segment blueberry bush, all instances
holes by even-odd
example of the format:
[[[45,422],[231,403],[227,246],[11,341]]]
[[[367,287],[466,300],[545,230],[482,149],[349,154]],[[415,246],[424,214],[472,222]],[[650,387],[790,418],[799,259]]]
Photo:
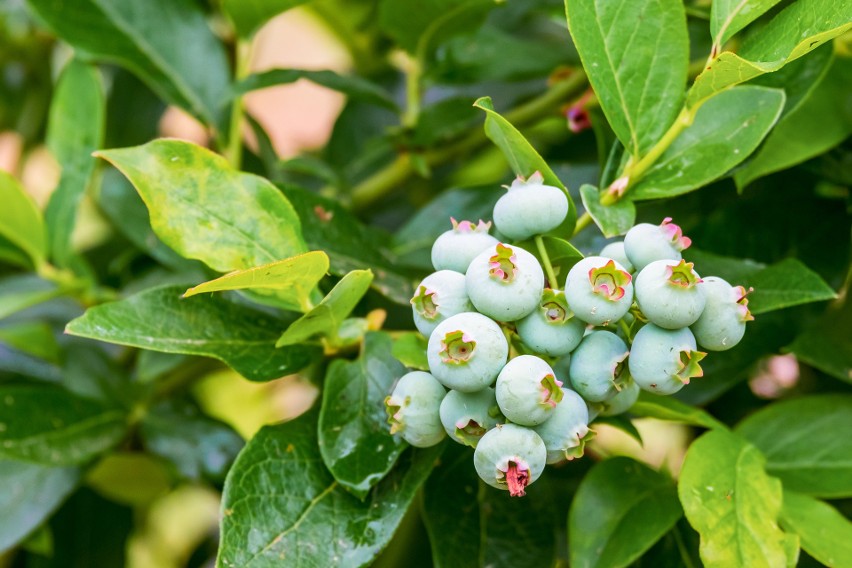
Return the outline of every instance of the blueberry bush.
[[[150,0],[6,0],[0,7],[0,132],[14,132],[22,157],[47,152],[61,172],[48,200],[37,206],[23,159],[0,173],[0,566],[417,567],[852,566],[852,316],[850,258],[852,219],[852,4],[835,0]],[[242,98],[250,92],[305,80],[345,95],[345,103],[324,146],[284,159]],[[278,68],[256,71],[250,65],[253,42],[267,21],[291,9],[310,13],[348,50],[352,70]],[[275,384],[296,380],[319,393],[309,408],[282,422],[226,393],[213,405],[222,374],[267,396]],[[193,525],[202,528],[167,559],[140,561],[139,542]],[[157,124],[168,108],[182,110],[202,126],[205,145],[161,136]],[[192,491],[214,496],[210,531],[165,499]],[[83,244],[76,234],[94,215],[101,233]],[[259,425],[249,432],[238,426],[247,415]]]

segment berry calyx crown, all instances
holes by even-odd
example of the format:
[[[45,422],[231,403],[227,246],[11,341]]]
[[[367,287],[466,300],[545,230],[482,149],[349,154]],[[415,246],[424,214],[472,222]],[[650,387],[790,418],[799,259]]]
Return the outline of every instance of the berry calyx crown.
[[[555,408],[560,401],[562,400],[564,395],[561,388],[564,382],[557,380],[553,374],[547,374],[540,380],[541,390],[541,399],[540,403],[542,406]]]
[[[589,429],[587,425],[582,424],[576,433],[576,443],[573,439],[570,446],[564,449],[564,457],[569,461],[574,459],[583,457],[586,444],[596,436],[596,431]]]
[[[441,343],[441,348],[439,354],[443,362],[452,365],[459,365],[466,364],[474,354],[476,343],[472,338],[461,330],[458,330],[447,333]]]
[[[694,270],[694,264],[681,259],[677,265],[668,265],[666,268],[666,277],[669,284],[678,288],[685,289],[690,289],[694,287],[703,280],[698,275]]]
[[[395,434],[403,430],[404,425],[401,419],[400,412],[403,405],[408,403],[410,401],[407,400],[401,403],[392,396],[388,395],[385,399],[384,403],[386,412],[388,416],[387,422],[391,426],[390,431],[391,434]]]
[[[542,295],[542,299],[540,303],[540,310],[546,322],[550,324],[559,325],[563,324],[571,319],[574,315],[569,307],[562,291],[545,288]]]
[[[530,483],[530,478],[529,465],[523,460],[517,457],[514,457],[508,460],[505,472],[498,467],[497,472],[497,480],[500,485],[506,485],[511,497],[521,497],[525,495],[525,487]]]
[[[614,260],[609,260],[604,266],[592,268],[589,272],[589,280],[594,293],[602,296],[606,299],[612,301],[617,301],[624,297],[626,285],[630,283],[632,279],[631,275],[627,272],[616,267]]]
[[[706,353],[688,349],[680,352],[679,357],[679,368],[674,377],[685,384],[689,384],[691,378],[703,377],[703,370],[699,364],[700,361],[706,357]]]
[[[517,258],[514,254],[513,249],[500,243],[496,244],[496,254],[490,257],[489,262],[490,268],[489,273],[491,277],[504,283],[511,283],[515,278],[517,274]]]
[[[739,317],[741,322],[753,321],[754,317],[748,308],[748,300],[746,296],[753,291],[753,288],[746,289],[744,286],[737,286],[733,288]]]
[[[666,217],[661,224],[660,228],[663,233],[670,241],[673,247],[674,248],[679,251],[683,251],[691,245],[691,239],[683,235],[682,230],[678,225],[671,223],[672,219],[671,217]]]
[[[486,433],[487,429],[479,424],[475,419],[463,418],[456,422],[455,432],[455,436],[459,441],[468,446],[475,447],[481,437]]]
[[[540,171],[536,171],[527,178],[519,175],[515,179],[510,186],[505,186],[510,192],[514,190],[521,189],[530,186],[539,186],[544,184],[544,176]]]
[[[418,313],[426,320],[433,320],[437,318],[439,314],[439,306],[436,300],[437,293],[433,290],[429,289],[421,284],[410,302]]]
[[[459,222],[454,217],[450,218],[454,232],[463,234],[468,233],[488,233],[492,225],[490,221],[485,223],[481,218],[475,226],[472,221],[463,220]]]

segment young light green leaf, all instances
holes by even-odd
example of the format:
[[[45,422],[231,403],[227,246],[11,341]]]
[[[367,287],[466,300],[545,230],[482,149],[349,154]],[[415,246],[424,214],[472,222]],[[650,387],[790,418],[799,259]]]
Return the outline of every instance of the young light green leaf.
[[[568,534],[571,565],[578,567],[607,567],[618,568],[630,565],[672,528],[683,513],[678,499],[675,485],[671,480],[642,464],[627,457],[616,457],[599,463],[585,476],[576,492],[569,514]]]
[[[318,335],[328,338],[333,343],[336,338],[338,329],[344,320],[352,311],[367,291],[373,279],[373,273],[369,270],[355,270],[343,277],[319,304],[290,325],[277,341],[277,347],[299,344]]]
[[[0,387],[0,424],[5,425],[0,435],[0,456],[12,459],[19,459],[52,466],[65,466],[85,464],[118,443],[127,430],[126,412],[121,409],[109,407],[89,399],[81,398],[62,388],[39,384],[7,384]]]
[[[390,434],[383,400],[389,395],[396,380],[406,373],[406,368],[391,355],[391,338],[385,333],[368,333],[365,337],[361,353],[356,361],[335,360],[330,365],[325,378],[318,434],[320,452],[325,463],[334,477],[342,486],[361,499],[388,473],[401,453],[408,446],[398,437]]]
[[[0,517],[0,553],[7,551],[42,524],[72,491],[76,486],[80,476],[80,469],[73,467],[50,467],[30,462],[5,459],[0,459],[0,484],[4,489],[0,494],[0,509],[3,513]]]
[[[655,144],[671,125],[681,109],[687,77],[689,46],[683,3],[678,0],[636,0],[629,2],[612,2],[604,0],[565,0],[569,29],[595,93],[607,118],[615,133],[633,157],[638,159]]]
[[[712,429],[725,429],[726,426],[701,409],[683,403],[671,397],[654,395],[642,391],[638,400],[630,409],[630,413],[639,416],[671,421]]]
[[[429,369],[426,355],[427,339],[418,332],[404,332],[394,340],[392,348],[392,355],[405,366],[417,370],[429,371]]]
[[[580,195],[585,208],[605,237],[612,237],[625,234],[635,223],[636,213],[635,203],[627,199],[622,199],[611,205],[607,206],[602,205],[600,201],[601,197],[600,191],[595,187],[589,184],[584,184],[580,189]]]
[[[826,503],[799,493],[785,489],[780,519],[785,530],[799,535],[802,548],[811,556],[827,566],[839,567],[843,566],[847,567],[852,566],[852,523],[834,508]]]
[[[198,285],[189,289],[184,293],[184,297],[190,297],[198,294],[228,290],[251,289],[260,294],[269,293],[274,290],[278,299],[293,309],[307,312],[310,308],[310,295],[315,286],[327,272],[329,267],[328,255],[321,251],[313,251],[280,261],[240,271],[236,271],[216,279]]]
[[[715,0],[711,5],[710,28],[711,35],[715,46],[721,47],[732,37],[751,23],[779,2],[781,0]]]
[[[782,488],[778,480],[767,475],[763,468],[765,461],[759,450],[740,437],[725,430],[713,430],[703,435],[691,445],[686,455],[681,472],[678,491],[687,519],[700,535],[700,550],[701,560],[707,568],[737,566],[764,567],[787,566],[788,536],[782,532],[776,521],[781,508]]]
[[[746,280],[744,284],[753,287],[754,291],[749,293],[749,310],[754,314],[758,314],[807,303],[829,300],[838,297],[833,289],[818,275],[796,258],[787,258],[762,270]]]
[[[210,125],[222,127],[225,117],[222,104],[228,88],[229,74],[228,62],[223,44],[213,33],[201,6],[191,0],[148,0],[144,2],[127,2],[116,0],[77,0],[73,2],[56,2],[52,0],[28,0],[29,5],[56,34],[85,56],[119,64],[140,77],[155,91],[167,101],[181,107]]]
[[[317,432],[317,414],[315,410],[286,423],[264,427],[248,444],[238,457],[226,480],[222,505],[221,538],[216,567],[250,566],[254,568],[273,568],[285,565],[328,566],[363,566],[371,562],[390,539],[442,450],[442,446],[406,452],[392,472],[374,488],[366,500],[362,502],[341,487],[328,471],[319,454]],[[371,451],[372,447],[358,450]]]
[[[474,102],[474,106],[486,112],[486,117],[484,126],[486,135],[501,151],[515,174],[522,177],[527,178],[537,171],[543,175],[545,184],[554,186],[563,190],[568,198],[569,211],[564,222],[551,233],[569,236],[573,233],[577,215],[576,207],[568,193],[567,189],[544,160],[520,132],[508,121],[495,111],[490,97],[481,97]]]
[[[66,333],[113,343],[166,352],[205,356],[219,359],[251,381],[265,381],[278,378],[301,369],[318,353],[308,346],[275,349],[275,340],[285,323],[226,300],[218,296],[202,296],[180,299],[184,288],[175,285],[146,290],[126,299],[93,307],[67,325]]]
[[[836,498],[852,497],[852,447],[844,433],[852,429],[852,395],[831,394],[796,399],[775,403],[748,417],[737,426],[736,431],[760,449],[766,457],[766,468],[769,473],[780,478],[786,488],[817,497]]]
[[[200,260],[219,272],[247,269],[285,259],[307,251],[302,235],[299,218],[288,200],[268,180],[232,169],[224,158],[194,144],[178,140],[159,139],[138,147],[100,151],[96,154],[117,167],[134,185],[149,209],[152,227],[160,239],[184,257]]]
[[[14,177],[4,171],[0,170],[0,203],[4,204],[0,210],[0,236],[8,240],[11,244],[25,252],[29,257],[34,267],[40,266],[44,262],[47,250],[45,227],[41,213],[32,199]]]
[[[314,83],[340,92],[352,98],[358,99],[393,110],[398,110],[398,106],[386,91],[377,85],[357,75],[342,75],[330,70],[275,69],[251,75],[237,84],[234,88],[235,95],[239,95],[252,91],[289,83],[293,83],[301,79],[305,79]]]
[[[685,129],[628,193],[632,200],[654,199],[675,196],[697,189],[721,177],[751,154],[765,137],[778,119],[784,104],[785,96],[782,90],[753,86],[744,86],[728,90],[711,99],[697,111],[693,123]]]
[[[61,167],[62,172],[59,184],[51,196],[45,212],[45,221],[48,229],[49,247],[52,257],[58,265],[67,266],[72,254],[71,238],[76,222],[77,211],[94,172],[96,160],[90,155],[103,145],[106,104],[101,74],[96,67],[73,58],[63,70],[60,76],[52,99],[48,124],[47,145]]]

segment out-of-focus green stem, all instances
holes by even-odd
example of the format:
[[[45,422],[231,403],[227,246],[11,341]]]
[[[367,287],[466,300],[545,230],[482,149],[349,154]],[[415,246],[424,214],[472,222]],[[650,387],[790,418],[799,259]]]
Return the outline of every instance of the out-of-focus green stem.
[[[534,239],[537,249],[542,259],[550,287],[553,288],[557,287],[557,280],[550,260],[544,244],[543,239],[540,235],[536,235]]]
[[[228,134],[228,142],[224,154],[233,168],[240,169],[242,164],[242,126],[244,107],[242,96],[236,96],[232,103],[231,113]],[[241,38],[236,42],[235,65],[235,83],[248,76],[251,57],[251,40]]]

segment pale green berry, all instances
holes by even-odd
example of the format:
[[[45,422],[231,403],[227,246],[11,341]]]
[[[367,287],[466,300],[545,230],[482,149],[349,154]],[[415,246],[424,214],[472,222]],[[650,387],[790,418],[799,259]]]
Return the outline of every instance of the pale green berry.
[[[475,447],[483,435],[503,420],[498,407],[494,389],[486,388],[480,391],[472,393],[464,393],[451,389],[444,398],[440,406],[440,418],[445,430],[451,439],[459,443]]]
[[[523,318],[538,307],[544,288],[544,274],[538,260],[530,253],[518,247],[511,247],[501,243],[484,251],[472,261],[466,273],[466,287],[467,293],[476,310],[498,321],[513,321]]]
[[[424,336],[429,337],[437,325],[449,317],[460,313],[473,311],[473,307],[467,295],[464,275],[458,272],[447,270],[441,270],[428,276],[418,285],[411,301],[415,326]]]
[[[613,333],[601,330],[592,332],[583,339],[578,347],[572,354],[569,372],[574,389],[585,399],[590,402],[602,402],[615,396],[626,378],[627,366],[625,362],[628,356],[628,347],[623,340]]]
[[[562,292],[557,290],[545,289],[538,308],[516,323],[517,334],[526,345],[537,353],[550,356],[560,356],[567,355],[579,345],[585,331],[585,323],[573,315]]]
[[[440,442],[446,435],[439,416],[440,405],[446,393],[445,389],[431,374],[421,371],[413,371],[400,378],[391,394],[384,400],[391,434],[399,433],[410,445],[417,447],[430,447]]]
[[[668,329],[679,329],[693,324],[700,316],[705,306],[705,296],[697,285],[702,281],[693,268],[693,264],[685,261],[660,260],[652,262],[640,271],[636,279],[635,290],[636,301],[643,315],[655,325]]]
[[[569,210],[569,203],[565,192],[558,187],[545,185],[541,172],[536,172],[526,180],[519,177],[507,188],[508,192],[499,199],[494,207],[493,218],[498,230],[509,239],[520,241],[536,235],[544,234],[558,227],[565,219]]]
[[[636,271],[640,271],[653,261],[667,259],[679,261],[682,257],[682,251],[690,246],[691,240],[683,235],[680,227],[671,223],[672,219],[667,217],[663,220],[662,224],[658,226],[646,223],[637,224],[628,231],[624,239],[624,251]]]
[[[650,323],[640,329],[634,337],[628,362],[630,374],[641,389],[658,394],[668,395],[677,392],[690,382],[691,378],[704,376],[699,363],[707,354],[697,351],[696,341],[691,331],[687,328],[676,330],[667,330]]]
[[[567,276],[565,287],[565,297],[575,316],[588,323],[599,326],[615,322],[622,318],[630,309],[633,299],[632,277],[621,265],[612,259],[598,256],[583,258],[572,267]]]
[[[747,290],[741,286],[732,286],[723,279],[716,277],[707,277],[697,286],[706,299],[705,308],[698,320],[690,327],[699,345],[706,349],[714,351],[722,351],[732,348],[740,342],[745,332],[746,322],[754,319],[748,308]]]
[[[507,419],[517,424],[528,426],[535,426],[547,420],[557,406],[562,397],[561,383],[555,377],[552,369],[543,359],[530,355],[521,355],[509,361],[499,373],[496,384],[496,397],[500,410]]]
[[[499,325],[484,315],[472,311],[452,316],[439,324],[431,334],[427,346],[427,361],[431,372],[445,387],[465,392],[475,392],[492,385],[498,374],[507,361],[509,349],[508,342]]]
[[[487,248],[495,246],[499,241],[488,233],[492,223],[486,223],[481,220],[475,225],[469,221],[458,222],[451,218],[453,228],[441,234],[434,243],[431,250],[432,263],[436,270],[452,270],[464,274],[472,260]]]
[[[503,490],[508,490],[511,496],[524,496],[526,488],[537,480],[543,472],[547,456],[545,445],[540,436],[529,428],[512,424],[502,424],[488,431],[480,440],[474,453],[474,466],[481,479],[491,486]]]
[[[593,436],[593,432],[589,430],[588,426],[590,419],[586,403],[580,395],[573,391],[562,388],[563,396],[550,418],[542,424],[533,428],[544,441],[547,452],[547,463],[551,464],[583,456],[585,445]]]

